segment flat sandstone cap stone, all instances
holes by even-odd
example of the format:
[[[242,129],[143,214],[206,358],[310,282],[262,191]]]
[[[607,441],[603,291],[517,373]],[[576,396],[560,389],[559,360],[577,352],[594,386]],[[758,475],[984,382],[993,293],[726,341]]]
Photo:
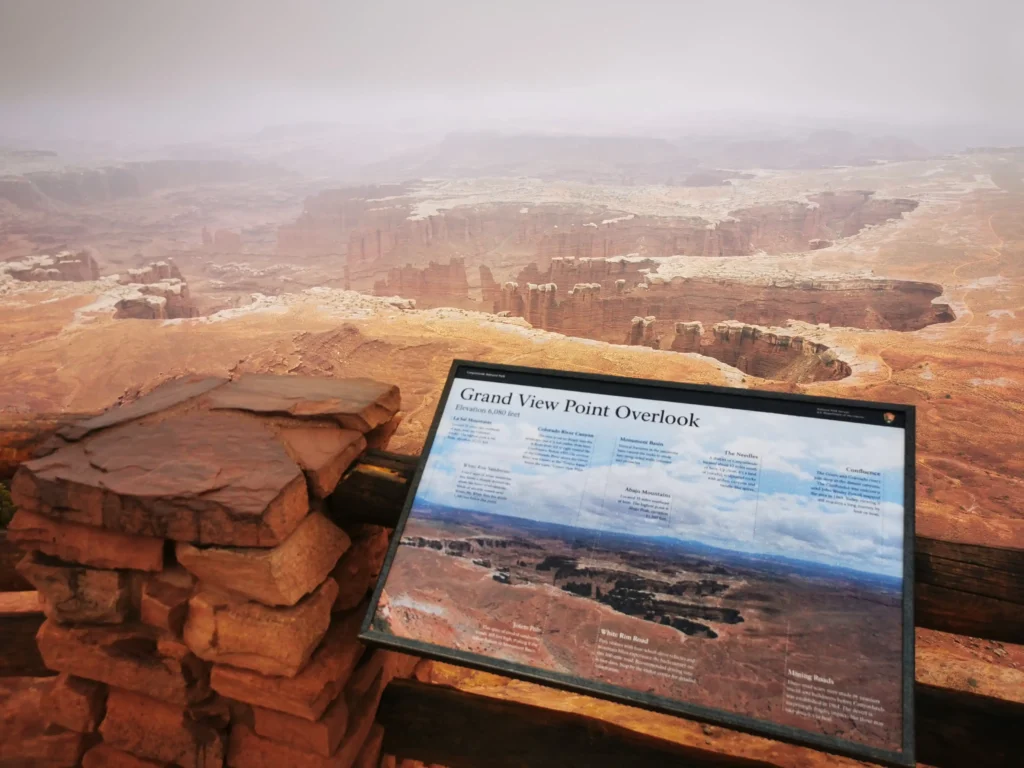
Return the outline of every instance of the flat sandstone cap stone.
[[[199,548],[185,542],[179,542],[175,548],[178,562],[205,584],[235,592],[268,606],[291,606],[324,582],[339,559],[348,549],[351,543],[347,534],[318,512],[311,512],[283,543],[274,548],[218,547]]]
[[[62,437],[71,441],[76,441],[95,431],[120,424],[162,411],[206,393],[228,381],[220,377],[205,377],[190,375],[162,383],[144,396],[129,404],[111,408],[99,415],[62,428],[57,433]]]
[[[243,546],[275,546],[285,539],[309,513],[307,487],[303,472],[272,433],[259,422],[240,414],[199,412],[176,416],[156,424],[129,423],[97,433],[46,456],[21,465],[12,485],[13,499],[20,508],[57,518],[118,531],[198,543]]]
[[[278,413],[301,417],[330,417],[345,428],[367,432],[392,418],[400,406],[400,393],[398,387],[366,378],[338,379],[261,374],[246,374],[209,393],[207,401],[212,409],[229,409],[249,411],[255,413]]]

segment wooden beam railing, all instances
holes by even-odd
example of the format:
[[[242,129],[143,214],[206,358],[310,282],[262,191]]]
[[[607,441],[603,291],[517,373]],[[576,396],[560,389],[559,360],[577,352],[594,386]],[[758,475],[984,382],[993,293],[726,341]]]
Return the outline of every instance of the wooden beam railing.
[[[411,680],[396,680],[387,686],[376,719],[385,729],[383,753],[449,768],[573,768],[647,768],[651,766],[765,768],[774,764],[721,754],[652,737],[603,721],[577,714],[543,708]]]
[[[385,728],[384,753],[450,768],[567,768],[618,768],[622,766],[690,766],[694,767],[747,766],[831,765],[832,758],[805,748],[765,750],[767,762],[714,751],[713,746],[689,746],[651,736],[593,717],[418,681],[396,680],[387,687],[376,718]],[[1019,763],[1019,730],[1024,706],[981,696],[918,685],[916,729],[918,762],[941,768],[999,768]]]
[[[1011,549],[960,544],[920,536],[915,539],[915,623],[919,627],[1024,645],[1024,551]],[[350,469],[329,501],[331,511],[337,518],[394,527],[399,519],[419,457],[373,450]]]

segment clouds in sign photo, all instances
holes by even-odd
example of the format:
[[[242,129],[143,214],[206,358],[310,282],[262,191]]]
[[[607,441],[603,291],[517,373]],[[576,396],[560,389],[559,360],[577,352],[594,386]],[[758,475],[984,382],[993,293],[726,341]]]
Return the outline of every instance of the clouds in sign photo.
[[[611,396],[584,394],[489,382],[472,382],[473,390],[504,395],[513,390],[512,404],[494,406],[460,400],[457,380],[438,431],[416,499],[440,505],[603,531],[689,540],[743,552],[782,556],[896,577],[902,573],[904,431],[875,425]],[[496,469],[508,482],[498,496],[489,500],[469,498],[455,490],[468,462],[486,472]],[[860,504],[832,502],[813,492],[823,473],[848,478],[870,477],[871,489],[849,491]],[[698,427],[661,424],[614,417],[615,409],[624,405],[697,418]],[[709,469],[709,463],[731,456],[745,462],[755,480],[738,484]],[[526,460],[529,448],[542,443],[570,454],[581,469]],[[559,401],[559,407],[541,411],[518,408],[520,393]],[[565,399],[586,400],[599,411],[606,405],[608,415],[583,415],[563,410]],[[628,464],[617,450],[620,440],[629,440]],[[646,498],[653,498],[658,511],[645,514]]]

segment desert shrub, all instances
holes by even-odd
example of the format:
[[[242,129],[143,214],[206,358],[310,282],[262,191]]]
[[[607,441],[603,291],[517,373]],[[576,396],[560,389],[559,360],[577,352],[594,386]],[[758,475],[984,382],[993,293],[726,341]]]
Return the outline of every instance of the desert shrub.
[[[10,493],[6,486],[0,482],[0,528],[6,528],[13,516],[15,511],[15,507]]]

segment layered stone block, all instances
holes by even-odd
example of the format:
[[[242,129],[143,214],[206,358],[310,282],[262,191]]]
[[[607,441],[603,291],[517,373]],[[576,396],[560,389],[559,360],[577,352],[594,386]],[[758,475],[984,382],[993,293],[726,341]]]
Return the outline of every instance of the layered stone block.
[[[209,692],[207,666],[183,646],[151,627],[137,623],[107,626],[63,626],[49,618],[37,633],[37,643],[44,662],[48,668],[105,683],[112,686],[138,692],[181,705],[202,700]]]
[[[234,768],[270,768],[274,766],[289,766],[293,768],[351,768],[359,755],[374,723],[374,718],[384,686],[379,675],[373,689],[365,695],[351,715],[348,728],[335,752],[327,756],[290,744],[259,736],[247,726],[237,725],[232,728],[228,751],[228,765]]]
[[[403,420],[402,414],[395,414],[391,419],[368,432],[365,437],[367,450],[380,450],[385,448],[389,442],[391,438],[397,431]]]
[[[90,733],[96,730],[104,714],[107,691],[106,686],[97,682],[65,673],[60,675],[55,679],[48,698],[47,714],[51,722],[69,730],[81,733]]]
[[[419,660],[415,657],[383,650],[367,651],[340,693],[330,704],[322,716],[316,721],[260,706],[252,706],[252,722],[248,723],[256,735],[326,757],[334,755],[344,739],[351,734],[350,713],[358,710],[366,696],[378,685],[382,690],[393,678],[410,676]]]
[[[7,530],[8,540],[25,550],[36,550],[63,560],[97,568],[159,571],[163,566],[165,541],[161,538],[124,534],[93,526],[61,520],[30,512],[23,508],[16,513]]]
[[[307,665],[292,678],[279,677],[221,664],[214,665],[210,677],[211,687],[223,696],[250,704],[291,714],[313,721],[317,721],[343,689],[365,649],[356,636],[365,611],[364,607],[341,617],[337,617]]]
[[[218,768],[223,765],[225,750],[225,736],[223,731],[194,718],[183,708],[134,692],[112,688],[108,698],[106,715],[100,727],[104,743],[116,749],[165,764],[172,763],[185,768]]]
[[[293,677],[304,667],[330,625],[331,610],[337,591],[337,583],[328,578],[318,589],[292,607],[272,608],[255,601],[210,587],[200,585],[200,590],[190,600],[183,638],[190,649],[201,658],[270,675]]]
[[[53,682],[53,678],[0,678],[0,766],[46,766],[54,768],[70,768],[77,765],[86,743],[85,734],[47,722],[45,715]]]
[[[350,546],[349,536],[320,513],[316,512],[307,516],[284,542],[271,549],[247,548],[199,547],[186,543],[179,543],[176,548],[177,560],[206,585],[226,589],[270,606],[292,606],[324,582],[339,559]]]
[[[349,722],[349,707],[346,695],[342,693],[331,702],[322,716],[316,721],[262,707],[252,707],[252,729],[257,735],[326,757],[330,756],[336,751],[347,731]]]
[[[97,569],[63,561],[37,552],[31,552],[20,561],[17,567],[18,572],[38,590],[46,615],[51,619],[64,623],[78,622],[95,623],[122,623],[132,614],[132,584],[129,572]]]
[[[139,619],[144,623],[180,637],[187,614],[189,600],[192,594],[195,582],[194,576],[183,568],[178,566],[153,575],[143,581],[139,598]]]

